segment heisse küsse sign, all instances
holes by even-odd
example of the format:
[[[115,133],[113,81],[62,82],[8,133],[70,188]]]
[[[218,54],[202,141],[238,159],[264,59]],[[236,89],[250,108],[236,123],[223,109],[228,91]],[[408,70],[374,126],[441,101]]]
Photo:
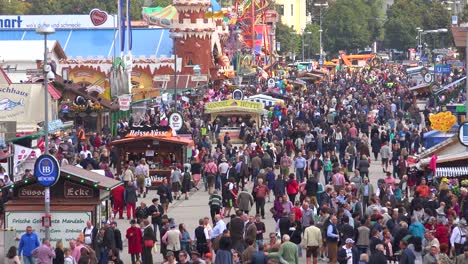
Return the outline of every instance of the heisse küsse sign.
[[[52,27],[56,29],[75,29],[98,28],[115,28],[117,22],[115,15],[109,15],[102,11],[94,10],[88,15],[0,15],[0,30],[20,30],[18,29],[31,30],[40,27]]]

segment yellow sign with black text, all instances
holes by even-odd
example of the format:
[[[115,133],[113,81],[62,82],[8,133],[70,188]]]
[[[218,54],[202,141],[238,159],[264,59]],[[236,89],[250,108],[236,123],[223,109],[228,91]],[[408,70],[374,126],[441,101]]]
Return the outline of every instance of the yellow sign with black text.
[[[207,109],[213,109],[229,107],[239,107],[251,109],[263,109],[263,104],[258,102],[247,101],[243,100],[224,100],[226,101],[213,102],[207,103],[205,107]]]

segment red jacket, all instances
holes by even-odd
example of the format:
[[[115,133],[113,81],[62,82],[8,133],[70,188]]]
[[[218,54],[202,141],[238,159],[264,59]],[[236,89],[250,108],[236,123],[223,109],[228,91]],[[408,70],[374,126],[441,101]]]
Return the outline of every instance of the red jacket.
[[[294,206],[292,209],[293,212],[294,210],[295,216],[295,220],[299,221],[300,223],[302,219],[302,210],[298,207]]]
[[[448,235],[450,230],[448,230],[448,227],[442,224],[437,224],[436,229],[435,236],[439,241],[440,244],[446,243],[444,244],[449,244],[449,237]]]
[[[131,254],[138,254],[142,253],[142,237],[143,235],[141,229],[137,227],[131,227],[127,229],[126,233],[126,237],[128,240],[128,253]]]
[[[297,194],[299,191],[299,187],[298,182],[294,179],[292,180],[288,180],[286,187],[287,194],[290,195]]]
[[[113,198],[114,203],[123,203],[124,199],[125,188],[121,185],[117,187],[110,192]]]

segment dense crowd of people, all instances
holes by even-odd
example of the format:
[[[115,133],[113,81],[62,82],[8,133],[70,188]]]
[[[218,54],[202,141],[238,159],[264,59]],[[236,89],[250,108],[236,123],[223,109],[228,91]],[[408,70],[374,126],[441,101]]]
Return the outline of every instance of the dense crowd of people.
[[[163,256],[165,263],[215,263],[219,264],[242,263],[301,263],[300,258],[305,255],[307,263],[327,262],[345,264],[393,262],[406,264],[421,263],[468,263],[468,230],[465,218],[468,213],[468,189],[459,188],[456,180],[434,179],[409,168],[408,157],[421,152],[425,145],[423,134],[429,130],[429,115],[437,111],[436,103],[431,97],[424,111],[420,111],[409,88],[415,84],[399,65],[395,71],[390,65],[378,64],[353,71],[349,70],[337,71],[322,81],[302,87],[269,89],[258,86],[247,88],[246,93],[278,93],[286,102],[270,107],[261,125],[246,121],[240,124],[242,144],[232,144],[229,134],[220,135],[221,124],[210,121],[203,113],[203,105],[212,98],[229,99],[230,93],[226,87],[211,91],[201,100],[179,102],[176,107],[185,119],[183,131],[191,134],[195,144],[190,162],[172,161],[172,174],[158,188],[150,206],[143,202],[137,205],[138,198],[154,194],[145,189],[144,179],[148,172],[148,165],[145,160],[126,162],[121,176],[112,169],[119,160],[117,150],[109,145],[112,139],[108,130],[86,136],[82,127],[68,137],[50,145],[61,164],[74,164],[86,169],[103,169],[108,177],[122,180],[124,184],[112,190],[113,218],[124,219],[124,209],[131,225],[122,235],[113,219],[103,222],[99,229],[88,223],[81,236],[69,243],[69,249],[58,243],[54,251],[46,239],[40,244],[36,234],[29,229],[21,238],[18,250],[10,249],[8,263],[16,263],[18,255],[27,263],[122,263],[119,257],[123,240],[127,239],[131,263],[153,263],[154,252]],[[188,199],[191,190],[208,191],[210,215],[199,220],[196,230],[187,230],[169,211],[169,204],[182,197]],[[129,120],[118,121],[117,134],[122,138],[131,123],[165,125],[171,108],[161,107]],[[442,84],[464,76],[462,71],[454,71],[450,77],[441,79]],[[296,74],[294,70],[282,71],[285,79]],[[271,217],[276,221],[275,226],[268,226],[264,219]],[[460,93],[449,100],[462,101],[466,98]],[[371,170],[372,163],[378,163],[379,173]]]

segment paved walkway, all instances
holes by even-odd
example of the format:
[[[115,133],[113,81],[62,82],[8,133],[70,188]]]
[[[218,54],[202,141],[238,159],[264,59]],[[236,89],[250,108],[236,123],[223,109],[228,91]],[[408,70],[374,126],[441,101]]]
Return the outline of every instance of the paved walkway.
[[[208,199],[209,197],[202,187],[199,191],[191,194],[189,200],[177,200],[170,206],[168,215],[176,220],[176,224],[184,223],[193,237],[193,232],[198,225],[198,221],[199,219],[209,215]],[[124,238],[126,230],[129,226],[129,221],[125,220],[116,220],[123,236],[124,242],[124,249],[121,256],[124,263],[131,263],[130,256],[128,253],[128,247],[127,240]],[[378,179],[384,177],[381,167],[380,162],[372,160],[370,171],[370,180],[375,187]],[[275,223],[269,212],[269,209],[272,205],[272,203],[267,203],[265,207],[267,215],[264,221],[267,228],[267,234],[275,231]],[[0,259],[4,260],[4,252],[2,249],[4,248],[5,232],[1,231],[0,234]],[[146,198],[141,198],[138,202],[145,201],[149,205],[151,205],[151,199],[157,197],[156,192],[157,191],[151,190]],[[154,263],[162,263],[162,257],[160,253],[154,255]],[[252,182],[246,186],[251,190],[252,186]],[[305,257],[302,257],[300,263],[305,263]],[[320,180],[323,182],[323,175]]]
[[[181,223],[185,224],[192,237],[193,237],[193,232],[198,225],[198,220],[206,216],[210,216],[208,204],[209,194],[204,191],[204,187],[200,187],[200,191],[191,194],[189,200],[179,200],[172,204],[169,209],[168,216],[175,219],[177,225]],[[384,177],[381,166],[381,162],[372,160],[369,174],[371,182],[375,187],[378,179]],[[266,219],[263,220],[266,226],[266,234],[275,231],[276,224],[269,211],[273,204],[272,202],[265,205],[266,215]],[[122,252],[122,258],[125,263],[131,263],[129,254],[127,252],[127,241],[124,241],[124,252]],[[119,228],[123,234],[128,227],[130,222],[124,220],[117,220]],[[148,202],[146,203],[150,206],[152,198],[156,197],[156,191],[150,191],[146,198],[141,200]],[[162,257],[160,253],[153,255],[155,263],[162,263]],[[305,263],[305,252],[303,249],[303,256],[300,260],[300,263]],[[247,186],[250,192],[253,185],[251,182]],[[254,207],[251,214],[255,213]],[[321,176],[321,180],[323,183],[323,176]],[[223,219],[228,222],[227,218]],[[323,264],[327,262],[319,262]]]

